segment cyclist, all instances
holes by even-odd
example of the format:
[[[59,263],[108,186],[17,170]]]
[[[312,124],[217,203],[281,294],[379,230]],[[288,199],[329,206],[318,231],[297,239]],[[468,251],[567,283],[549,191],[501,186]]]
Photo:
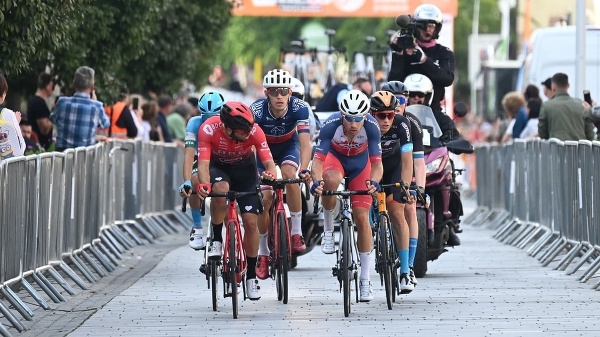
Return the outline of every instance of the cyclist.
[[[312,165],[312,175],[314,182],[310,192],[314,194],[319,194],[324,190],[336,190],[341,182],[344,176],[348,176],[350,180],[347,188],[351,190],[362,190],[365,185],[374,196],[380,189],[379,183],[383,173],[380,143],[381,134],[377,122],[369,113],[370,106],[369,97],[358,90],[351,90],[343,96],[339,106],[340,114],[333,115],[324,122],[319,134],[318,141]],[[372,203],[372,196],[356,195],[351,197],[352,214],[357,226],[358,234],[358,248],[360,259],[360,301],[367,302],[373,299],[373,294],[369,274],[369,254],[372,249],[372,233],[369,222],[369,213]],[[324,210],[324,233],[321,245],[322,251],[326,254],[331,254],[335,251],[333,234],[334,228],[333,220],[336,201],[336,196],[324,196],[322,202]]]
[[[292,78],[292,96],[296,97],[306,102],[305,97],[305,86],[301,81],[296,78]],[[308,108],[309,110],[309,120],[310,136],[312,140],[316,132],[317,128],[317,119],[312,109],[309,104]]]
[[[370,97],[371,112],[379,124],[381,132],[381,141],[383,172],[382,184],[396,183],[402,180],[405,184],[404,188],[390,188],[386,190],[387,198],[386,203],[394,229],[393,231],[398,250],[398,255],[400,259],[400,288],[403,293],[410,292],[415,288],[409,277],[409,230],[405,215],[405,204],[410,196],[404,193],[409,187],[409,183],[412,179],[413,169],[413,146],[410,131],[410,123],[404,116],[394,113],[398,105],[398,99],[389,91],[377,91]]]
[[[200,127],[207,119],[220,113],[221,109],[225,102],[224,98],[220,93],[216,92],[207,92],[202,95],[198,101],[197,106],[200,115],[192,117],[188,122],[186,129],[183,171],[184,182],[179,188],[180,196],[189,198],[193,223],[189,240],[189,246],[193,249],[200,250],[205,248],[205,243],[203,239],[202,224],[202,218],[200,212],[201,201],[196,194],[192,194],[192,186],[198,186],[197,165],[197,147],[198,132]]]
[[[406,86],[401,81],[389,81],[382,86],[382,90],[393,93],[397,98],[399,103],[395,112],[406,117],[410,123],[411,135],[413,146],[414,179],[416,184],[415,188],[420,198],[425,198],[426,168],[424,158],[423,135],[421,123],[417,117],[409,112],[405,111],[407,100],[409,96],[409,92]],[[405,206],[405,216],[407,220],[409,228],[409,261],[410,277],[413,284],[417,285],[418,282],[415,276],[413,269],[418,240],[418,224],[416,212],[416,202]]]
[[[226,192],[231,189],[240,192],[249,192],[254,191],[258,182],[256,154],[266,169],[262,174],[263,179],[274,179],[276,169],[263,131],[254,122],[254,117],[248,106],[240,102],[227,102],[222,108],[219,116],[212,117],[200,126],[198,141],[198,174],[199,184],[196,191],[202,201],[211,190],[211,183],[213,192]],[[258,232],[257,227],[259,196],[246,196],[238,199],[238,203],[245,231],[243,240],[243,244],[247,257],[248,267],[246,278],[247,295],[250,300],[260,300],[260,289],[255,271],[257,259],[258,245]],[[213,228],[213,240],[208,252],[209,258],[219,258],[222,251],[222,229],[227,210],[224,198],[213,198],[210,205],[211,221]],[[252,150],[254,146],[256,153]]]
[[[276,69],[268,72],[263,79],[266,98],[258,100],[251,104],[250,108],[254,115],[256,124],[260,126],[265,133],[267,142],[273,156],[274,161],[280,166],[281,174],[284,179],[291,179],[299,176],[306,179],[310,178],[308,167],[312,150],[309,129],[309,122],[308,118],[309,110],[307,103],[291,95],[292,77],[286,70]],[[302,234],[301,220],[302,216],[302,204],[300,186],[296,184],[288,184],[286,188],[286,201],[290,210],[291,222],[291,253],[301,253],[305,251],[306,247]],[[269,277],[269,251],[267,239],[270,220],[269,208],[273,200],[273,194],[270,187],[264,187],[263,198],[266,212],[259,215],[259,233],[260,238],[258,263],[256,272],[259,279],[265,279]],[[265,170],[263,166],[259,163],[259,172]]]

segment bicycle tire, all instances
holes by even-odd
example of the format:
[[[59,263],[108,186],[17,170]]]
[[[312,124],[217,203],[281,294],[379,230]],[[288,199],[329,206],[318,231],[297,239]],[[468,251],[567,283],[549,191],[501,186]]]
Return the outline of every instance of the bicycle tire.
[[[378,243],[381,254],[381,261],[382,263],[381,268],[383,276],[387,305],[388,309],[392,310],[393,301],[392,300],[393,287],[391,283],[393,262],[390,258],[390,251],[391,249],[389,244],[390,242],[389,233],[388,229],[390,224],[388,216],[385,214],[381,214],[379,218],[379,237],[380,239]]]
[[[288,282],[289,260],[290,255],[289,252],[289,239],[285,220],[284,213],[278,213],[278,232],[279,246],[277,268],[277,280],[278,300],[282,301],[284,304],[288,304]]]
[[[217,311],[218,309],[218,267],[219,269],[218,261],[211,260],[209,263],[210,265],[209,269],[210,273],[210,279],[211,287],[210,285],[212,296],[212,303],[213,311]]]
[[[231,220],[228,224],[229,238],[228,246],[229,252],[228,271],[229,281],[231,285],[232,310],[234,319],[238,319],[238,309],[239,311],[238,302],[238,292],[237,275],[239,267],[237,264],[236,243],[237,237],[236,239],[235,223]]]
[[[341,224],[342,238],[341,268],[341,278],[343,293],[344,301],[344,316],[348,317],[351,311],[351,300],[350,273],[354,271],[351,270],[351,246],[350,233],[349,222],[346,218]]]

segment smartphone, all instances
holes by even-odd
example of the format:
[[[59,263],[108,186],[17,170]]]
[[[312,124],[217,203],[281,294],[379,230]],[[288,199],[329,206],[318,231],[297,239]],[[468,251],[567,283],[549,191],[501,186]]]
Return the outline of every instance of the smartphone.
[[[138,110],[139,106],[139,98],[136,97],[132,99],[132,109],[134,110]]]
[[[584,90],[583,93],[585,102],[586,102],[591,105],[592,105],[592,101],[590,91],[588,90]]]

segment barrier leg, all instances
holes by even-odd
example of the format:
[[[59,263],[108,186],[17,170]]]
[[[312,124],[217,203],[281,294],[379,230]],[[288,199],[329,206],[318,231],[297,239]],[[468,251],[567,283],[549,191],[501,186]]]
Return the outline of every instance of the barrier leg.
[[[137,245],[143,245],[143,243],[142,241],[135,232],[130,227],[131,222],[127,222],[122,225],[123,230],[128,234],[135,243]]]
[[[17,294],[13,292],[9,286],[4,286],[0,288],[0,292],[7,301],[10,302],[13,307],[20,313],[22,317],[31,322],[33,315],[33,311],[19,298]]]
[[[0,335],[4,337],[12,337],[12,336],[4,326],[4,325],[0,323]]]
[[[42,273],[33,273],[32,276],[33,279],[38,285],[50,298],[53,302],[57,303],[64,302],[65,300],[58,290],[54,288],[50,282],[46,279]]]
[[[167,233],[155,219],[154,216],[145,216],[143,219],[143,223],[148,230],[153,234],[153,237],[158,237],[164,235],[168,234]]]
[[[600,268],[600,257],[594,260],[579,279],[581,283],[587,282]]]
[[[513,245],[511,243],[517,238],[521,235],[521,234],[527,227],[527,225],[519,221],[517,221],[517,223],[516,228],[513,229],[511,233],[504,238],[502,242],[509,245]]]
[[[63,261],[60,261],[60,264],[58,265],[68,277],[72,279],[81,289],[85,290],[89,290],[91,288]]]
[[[534,238],[537,238],[540,233],[540,232],[544,231],[544,228],[541,226],[538,225],[534,226],[535,230],[533,231],[525,238],[519,243],[517,247],[520,249],[524,249]]]
[[[134,247],[135,245],[130,239],[126,237],[123,233],[117,226],[114,227],[108,229],[108,230],[113,236],[121,245],[124,249],[124,251],[126,251]]]
[[[569,241],[562,239],[562,244],[557,247],[547,258],[543,263],[542,265],[545,267],[549,265],[556,258],[566,249],[571,245]]]
[[[101,253],[108,258],[108,259],[114,266],[115,267],[119,265],[119,263],[116,259],[122,259],[122,257],[115,251],[111,250],[109,245],[107,245],[107,241],[100,240],[100,241],[97,245],[98,248]]]
[[[510,213],[506,212],[507,211],[503,211],[501,212],[496,214],[495,218],[488,224],[487,228],[494,229],[496,230],[500,226],[504,223],[508,221],[510,221]]]
[[[571,275],[578,271],[583,265],[589,261],[589,259],[593,257],[593,255],[597,253],[596,249],[592,246],[588,244],[588,246],[587,244],[588,250],[572,268],[566,272],[566,275]]]
[[[4,304],[0,302],[0,311],[4,317],[8,319],[8,320],[15,329],[19,332],[21,332],[25,330],[25,328],[22,324]]]
[[[533,257],[537,256],[541,250],[551,242],[554,238],[557,233],[549,231],[548,231],[546,235],[541,238],[528,250],[528,254]]]
[[[151,232],[144,228],[143,219],[139,218],[131,222],[131,225],[136,229],[138,233],[144,237],[150,244],[154,243],[154,239]]]
[[[513,239],[508,242],[509,244],[515,246],[516,248],[518,244],[526,238],[528,237],[531,232],[533,232],[536,227],[536,226],[533,225],[529,223],[524,223],[523,228]]]
[[[568,252],[554,269],[557,270],[564,271],[569,264],[577,257],[583,248],[584,247],[583,243],[571,242],[572,247],[569,252]]]
[[[108,275],[108,272],[101,267],[85,250],[81,250],[81,254],[85,260],[100,277],[104,277]]]
[[[167,216],[163,214],[159,214],[158,216],[157,214],[156,220],[161,226],[165,231],[168,234],[173,234],[178,233],[179,229],[173,226],[170,220]]]
[[[111,272],[115,270],[114,266],[111,264],[107,257],[100,252],[96,246],[101,242],[99,240],[89,246],[89,250],[108,272]]]
[[[62,276],[62,275],[51,266],[48,270],[49,275],[53,278],[55,282],[56,282],[70,295],[75,295],[75,291],[72,287]]]
[[[114,248],[120,259],[120,254],[122,254],[126,250],[116,239],[109,230],[104,230],[101,234],[103,238],[105,238],[107,243],[111,243],[109,245],[111,249]]]
[[[45,300],[25,278],[21,278],[21,284],[30,295],[43,309],[47,310],[51,309],[49,305]]]
[[[507,232],[511,232],[510,231],[515,223],[516,221],[514,220],[512,220],[505,223],[505,224],[498,228],[496,232],[491,236],[497,239],[497,240],[501,240],[502,237],[506,235]]]
[[[538,256],[538,260],[541,262],[545,261],[547,257],[548,256],[554,252],[558,247],[560,247],[563,242],[564,238],[563,237],[559,237],[548,249],[547,248],[539,258]]]
[[[98,280],[87,267],[79,258],[76,254],[72,253],[69,257],[70,260],[73,264],[89,282],[94,283],[98,281]]]

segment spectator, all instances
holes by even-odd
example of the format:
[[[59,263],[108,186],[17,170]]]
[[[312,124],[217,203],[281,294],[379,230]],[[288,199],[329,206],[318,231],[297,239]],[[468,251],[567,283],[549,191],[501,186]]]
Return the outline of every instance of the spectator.
[[[548,78],[540,84],[544,85],[543,86],[543,92],[544,94],[548,99],[549,100],[553,98],[554,94],[552,91],[552,78]]]
[[[591,120],[588,119],[589,115],[584,108],[581,100],[571,97],[567,92],[569,88],[568,76],[563,73],[556,73],[552,78],[552,99],[543,103],[540,112],[538,130],[540,138],[544,139],[555,138],[563,141],[570,140],[576,141],[584,139],[594,140],[594,126]]]
[[[532,99],[528,103],[527,110],[528,108],[528,118],[527,123],[525,127],[521,133],[519,137],[524,139],[538,137],[538,132],[539,116],[541,105],[542,104],[541,100]]]
[[[75,92],[73,96],[59,98],[53,111],[50,115],[50,119],[57,127],[56,151],[62,151],[71,148],[94,145],[97,139],[96,134],[96,127],[107,128],[110,126],[110,121],[104,112],[103,106],[102,102],[97,101],[95,92],[94,81],[95,72],[91,67],[83,66],[76,70],[73,81],[73,85]],[[99,141],[105,139],[104,137],[98,137]]]
[[[48,105],[48,101],[54,89],[54,81],[52,76],[47,73],[43,72],[39,74],[37,81],[37,89],[34,95],[29,98],[27,106],[27,120],[31,122],[32,129],[35,133],[41,146],[46,149],[50,148],[50,144],[52,143],[52,123],[49,118],[50,114],[50,110]]]
[[[171,135],[169,131],[167,120],[167,116],[172,113],[173,102],[170,96],[165,95],[161,95],[158,99],[158,108],[157,123],[161,130],[164,143],[165,142],[173,142]]]
[[[0,160],[7,158],[23,155],[25,150],[25,143],[19,125],[21,119],[20,112],[14,112],[11,110],[3,107],[0,111]],[[8,85],[4,76],[0,74],[0,105],[3,105],[8,91]]]
[[[37,154],[43,152],[44,150],[39,143],[35,141],[32,137],[33,132],[31,123],[26,120],[22,120],[20,123],[20,129],[25,142],[25,150],[24,154],[26,155],[33,154]]]
[[[199,98],[190,96],[189,98],[188,96],[187,102],[192,106],[192,110],[190,116],[189,114],[189,118],[193,117],[198,115],[198,110],[193,108],[193,107],[197,107],[198,105]]]
[[[511,139],[518,138],[527,123],[527,115],[525,109],[526,102],[525,101],[525,97],[520,92],[514,91],[506,94],[503,98],[502,105],[508,119],[510,119],[509,123],[501,141],[503,143]]]
[[[177,104],[172,110],[172,112],[166,118],[170,133],[174,141],[183,146],[185,138],[186,132],[186,125],[189,118],[193,109],[191,105],[186,102],[186,103]]]
[[[159,126],[157,121],[158,111],[158,105],[154,102],[145,103],[141,106],[142,114],[142,129],[140,137],[141,137],[143,141],[163,141],[162,133]]]
[[[134,138],[138,135],[138,130],[134,116],[130,110],[126,93],[121,93],[122,99],[111,106],[105,108],[104,110],[110,121],[110,127],[98,130],[98,134],[103,136],[121,139],[130,138]]]
[[[224,87],[226,79],[221,66],[219,65],[218,65],[213,68],[213,72],[209,76],[208,81],[211,86],[218,87]]]
[[[356,79],[352,85],[349,85],[345,83],[338,83],[331,87],[323,96],[318,102],[314,111],[317,112],[328,112],[339,111],[339,104],[343,96],[349,91],[353,89],[359,90],[369,97],[370,97],[373,88],[369,80],[361,77]]]

